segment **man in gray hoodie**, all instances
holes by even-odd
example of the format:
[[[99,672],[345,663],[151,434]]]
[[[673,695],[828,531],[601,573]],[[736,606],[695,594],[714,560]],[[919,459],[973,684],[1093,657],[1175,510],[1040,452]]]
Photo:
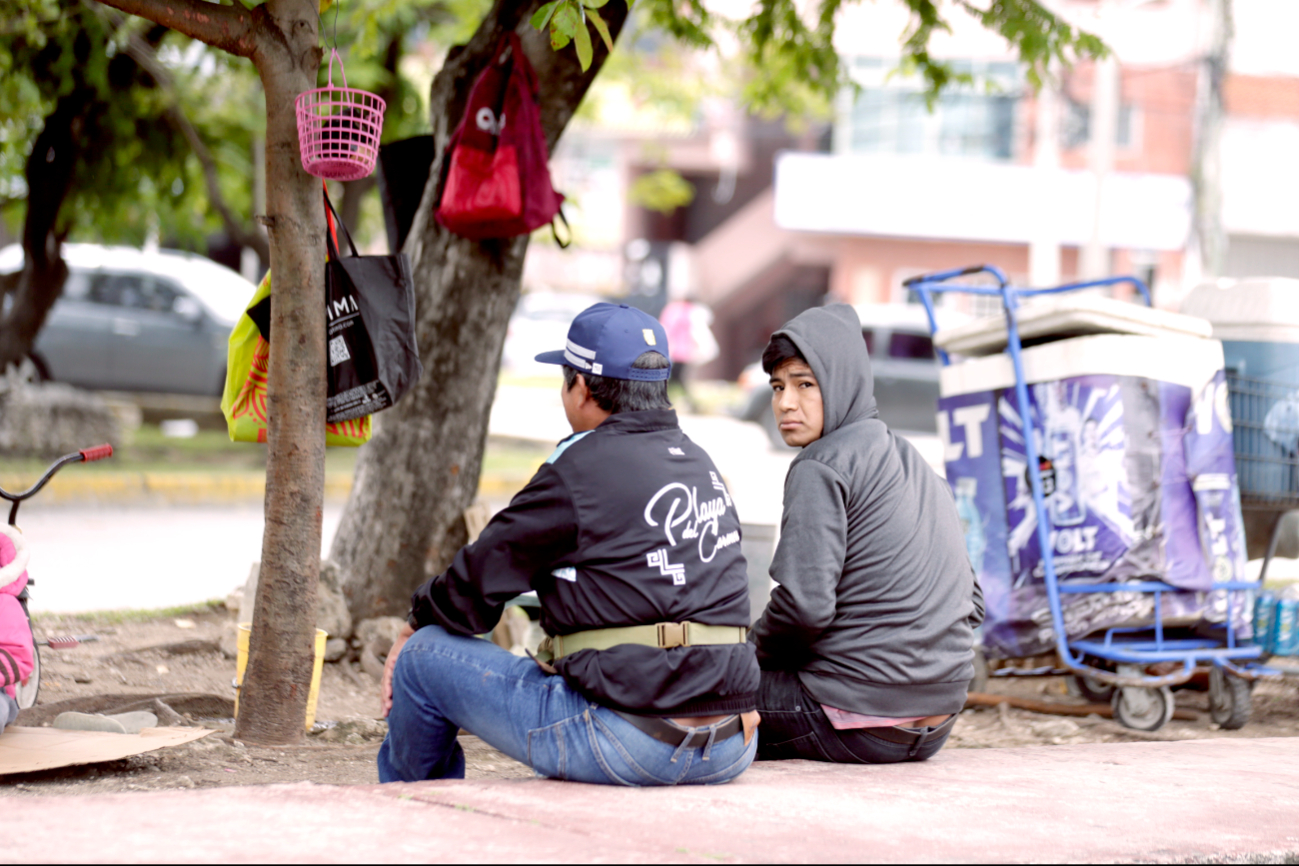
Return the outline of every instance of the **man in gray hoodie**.
[[[942,747],[964,702],[973,671],[973,631],[983,619],[983,599],[968,559],[952,493],[909,442],[895,434],[878,418],[870,361],[857,314],[848,304],[807,310],[774,334],[763,356],[763,368],[771,377],[774,413],[785,443],[803,449],[790,466],[785,484],[781,535],[770,572],[778,585],[751,633],[763,671],[757,705],[762,718],[758,760],[797,758],[850,763],[885,763],[927,759]]]

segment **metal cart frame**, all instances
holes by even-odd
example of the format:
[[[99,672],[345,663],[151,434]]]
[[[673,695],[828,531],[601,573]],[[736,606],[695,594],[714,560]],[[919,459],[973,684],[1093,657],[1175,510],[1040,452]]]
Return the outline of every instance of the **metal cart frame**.
[[[1156,731],[1172,717],[1173,703],[1170,687],[1190,680],[1198,666],[1210,665],[1210,701],[1214,719],[1224,727],[1241,727],[1248,718],[1251,681],[1274,672],[1250,663],[1262,655],[1261,647],[1238,638],[1235,622],[1240,592],[1260,589],[1261,581],[1214,581],[1211,589],[1227,591],[1226,639],[1167,635],[1163,621],[1162,594],[1185,591],[1158,580],[1129,583],[1072,582],[1062,586],[1055,571],[1051,532],[1035,436],[1025,436],[1026,457],[1044,570],[1044,581],[1059,657],[1067,672],[1099,684],[1115,687],[1112,699],[1116,718],[1127,727]],[[1024,298],[1124,284],[1132,285],[1151,307],[1149,288],[1136,277],[1121,276],[1038,289],[1013,287],[1003,272],[989,264],[916,276],[903,283],[918,295],[925,308],[932,334],[937,332],[933,294],[955,292],[1001,298],[1007,326],[1007,349],[1014,370],[1016,406],[1022,418],[1031,418],[1016,310]],[[1134,592],[1154,594],[1154,627],[1116,627],[1105,630],[1103,636],[1070,639],[1065,630],[1061,597],[1069,594]],[[997,286],[963,284],[952,281],[982,273],[995,279]],[[1146,674],[1146,667],[1162,663],[1181,664],[1173,673]],[[938,350],[942,365],[951,364],[946,351]],[[1115,668],[1110,670],[1088,661],[1097,660]]]

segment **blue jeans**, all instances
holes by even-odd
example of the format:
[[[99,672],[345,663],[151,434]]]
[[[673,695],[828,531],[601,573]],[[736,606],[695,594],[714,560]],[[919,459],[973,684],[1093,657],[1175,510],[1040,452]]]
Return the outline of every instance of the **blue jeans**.
[[[388,734],[377,757],[380,782],[465,777],[465,756],[455,736],[462,727],[505,754],[532,767],[541,776],[589,783],[634,786],[726,783],[737,777],[755,759],[757,736],[746,745],[742,733],[695,748],[674,747],[649,736],[608,708],[592,703],[569,686],[561,676],[546,675],[532,659],[517,657],[485,640],[452,635],[439,626],[427,626],[417,631],[402,648],[393,673],[393,699]],[[716,725],[697,728],[707,733]]]
[[[16,720],[19,710],[17,701],[0,689],[0,732],[3,732],[4,728],[10,725]]]

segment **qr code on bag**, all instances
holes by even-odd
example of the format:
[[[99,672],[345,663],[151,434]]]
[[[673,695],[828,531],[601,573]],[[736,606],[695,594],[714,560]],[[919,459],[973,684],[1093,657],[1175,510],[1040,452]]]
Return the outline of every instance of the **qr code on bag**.
[[[335,366],[351,358],[347,345],[343,336],[339,335],[329,341],[328,346],[331,366]]]

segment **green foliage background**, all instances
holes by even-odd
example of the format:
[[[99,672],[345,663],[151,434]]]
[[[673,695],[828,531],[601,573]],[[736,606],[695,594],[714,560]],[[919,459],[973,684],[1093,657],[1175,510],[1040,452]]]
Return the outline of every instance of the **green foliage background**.
[[[162,90],[144,75],[120,76],[122,47],[130,33],[146,34],[149,22],[117,15],[93,0],[6,0],[6,19],[0,22],[0,216],[14,233],[20,228],[25,201],[24,164],[44,120],[60,99],[78,88],[91,89],[102,107],[85,134],[72,193],[61,214],[61,228],[71,239],[139,245],[154,230],[167,242],[196,248],[222,225],[208,199],[199,162],[164,114],[174,99],[208,145],[218,165],[221,193],[237,215],[252,218],[253,142],[264,134],[262,91],[250,63],[168,31],[159,41],[158,56],[175,77],[175,89]],[[792,0],[759,0],[749,17],[733,21],[710,12],[702,0],[638,0],[628,31],[604,67],[602,78],[629,88],[638,101],[691,122],[703,97],[735,97],[751,112],[794,119],[827,115],[835,94],[852,85],[833,43],[835,20],[846,0],[823,0],[800,6]],[[320,31],[327,49],[338,44],[350,85],[389,95],[383,138],[388,141],[426,132],[429,71],[412,73],[411,52],[434,58],[451,45],[467,41],[488,8],[489,0],[349,0],[331,5],[325,0]],[[928,52],[932,35],[951,29],[948,15],[964,11],[1004,38],[1018,54],[1030,86],[1038,86],[1051,67],[1107,53],[1100,40],[1067,24],[1034,0],[870,0],[905,4],[912,16],[909,28],[900,36],[901,68],[922,77],[931,101],[944,88],[970,79]],[[591,39],[605,36],[595,18],[606,0],[555,0],[532,23],[550,30],[555,50],[590,50]],[[697,49],[714,49],[735,37],[742,56],[725,60],[720,76],[702,77],[690,58]],[[660,207],[689,199],[689,191],[661,175],[637,192]],[[239,0],[249,7],[264,0]]]

